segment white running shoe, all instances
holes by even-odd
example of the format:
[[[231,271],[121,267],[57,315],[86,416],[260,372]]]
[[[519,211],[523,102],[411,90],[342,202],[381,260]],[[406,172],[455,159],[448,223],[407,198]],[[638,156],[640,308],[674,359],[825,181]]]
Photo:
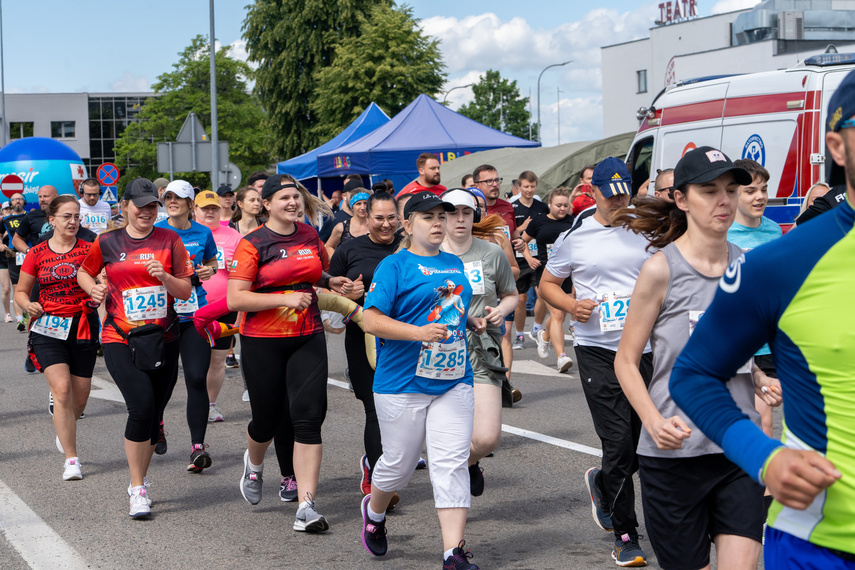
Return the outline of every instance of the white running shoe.
[[[539,330],[535,339],[537,343],[537,353],[539,358],[544,359],[548,357],[550,350],[551,342],[546,340],[545,339],[545,332],[542,328],[541,330]]]
[[[83,479],[79,461],[77,457],[65,459],[63,478],[64,481],[77,480]]]
[[[213,403],[209,405],[209,409],[208,422],[223,422],[224,418],[216,406],[217,404]]]
[[[64,454],[64,449],[62,445],[58,436],[57,434],[55,441],[56,447],[60,453]]]
[[[147,494],[144,484],[143,486],[133,487],[131,490],[129,501],[130,508],[129,515],[135,519],[141,519],[151,517],[151,511],[149,502],[147,498]]]
[[[295,522],[293,526],[294,530],[302,532],[319,532],[329,530],[329,525],[325,518],[316,511],[315,504],[311,493],[307,493],[304,502],[301,503],[296,514]]]
[[[560,354],[557,360],[557,367],[560,373],[566,373],[574,364],[572,359],[564,354]]]
[[[149,491],[150,484],[146,477],[144,477],[144,487],[146,491],[146,496],[145,494],[147,505],[150,507],[152,504],[152,500],[150,496]],[[133,486],[130,483],[127,490],[129,498],[132,494]]]

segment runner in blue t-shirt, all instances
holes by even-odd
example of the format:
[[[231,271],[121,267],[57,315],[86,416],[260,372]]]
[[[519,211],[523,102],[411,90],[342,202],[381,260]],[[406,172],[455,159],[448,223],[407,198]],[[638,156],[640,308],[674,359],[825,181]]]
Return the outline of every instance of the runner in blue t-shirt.
[[[175,300],[175,309],[179,316],[180,338],[180,352],[187,391],[187,420],[191,435],[191,455],[187,471],[198,473],[212,464],[204,442],[208,420],[209,402],[207,387],[207,376],[211,354],[211,348],[207,341],[197,333],[193,324],[193,316],[196,310],[206,305],[206,293],[200,282],[210,279],[217,271],[217,250],[211,229],[188,218],[195,205],[193,187],[185,180],[176,180],[169,183],[162,197],[168,218],[154,225],[174,231],[180,236],[197,273],[190,279],[194,286],[190,299],[185,301]],[[155,450],[159,454],[164,454],[167,449],[162,417],[161,416],[160,437]],[[177,368],[167,399],[167,403],[177,381]]]
[[[364,317],[365,330],[384,340],[378,351],[374,396],[383,444],[383,454],[376,463],[372,475],[371,493],[364,498],[361,506],[363,546],[378,557],[387,551],[385,512],[395,492],[406,487],[418,462],[422,446],[427,443],[431,480],[444,543],[444,569],[478,569],[467,561],[471,555],[464,548],[463,531],[470,502],[468,461],[474,414],[473,375],[467,352],[466,325],[480,335],[486,330],[486,319],[468,316],[467,311],[473,292],[465,273],[464,264],[458,257],[440,250],[446,233],[446,214],[456,208],[430,192],[419,192],[409,200],[404,209],[404,228],[406,232],[401,251],[384,259],[375,272],[366,297]]]

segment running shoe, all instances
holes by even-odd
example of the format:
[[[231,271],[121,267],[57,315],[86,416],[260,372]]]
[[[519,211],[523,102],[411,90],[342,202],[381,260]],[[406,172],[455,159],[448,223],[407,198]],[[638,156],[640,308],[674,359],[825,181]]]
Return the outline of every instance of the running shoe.
[[[77,480],[83,479],[79,461],[77,457],[73,457],[65,460],[63,476],[63,481]]]
[[[298,509],[293,527],[294,530],[302,532],[317,532],[329,530],[329,525],[325,518],[316,511],[315,504],[311,493],[307,493],[304,502],[301,503]]]
[[[545,330],[540,329],[537,334],[536,338],[537,346],[537,353],[539,358],[544,359],[548,357],[550,350],[551,342],[545,339]]]
[[[261,471],[251,471],[248,450],[246,450],[244,456],[243,462],[244,466],[242,478],[239,483],[242,496],[251,504],[255,505],[259,503],[262,496],[263,480]]]
[[[147,504],[150,507],[152,504],[152,500],[149,491],[150,483],[146,477],[144,477],[144,482],[143,487],[145,488],[146,494],[145,496]],[[132,482],[127,489],[127,493],[129,497],[131,496],[133,491],[133,487]]]
[[[193,444],[191,450],[190,463],[187,468],[187,472],[199,473],[212,465],[212,460],[205,448],[209,447],[205,444]]]
[[[646,557],[644,552],[639,544],[639,538],[637,534],[632,535],[625,533],[615,539],[615,548],[612,553],[612,557],[618,566],[627,567],[642,567],[647,566]]]
[[[298,488],[294,474],[281,479],[280,484],[279,497],[282,502],[293,502],[297,500],[298,496]]]
[[[52,417],[54,414],[54,400],[52,394],[53,393],[49,393],[49,412]]]
[[[443,570],[479,570],[478,566],[471,563],[469,561],[473,556],[468,549],[464,551],[465,541],[461,540],[458,546],[454,548],[451,555],[444,560],[443,566]]]
[[[151,515],[151,511],[149,502],[147,499],[145,486],[140,486],[131,488],[129,500],[130,508],[129,516],[135,519],[140,519],[149,518]]]
[[[527,335],[533,342],[537,342],[537,336],[540,331],[543,330],[543,327],[537,327],[533,325],[532,327],[527,334]]]
[[[250,401],[250,397],[248,392],[249,391],[245,389],[242,396],[242,401],[244,402],[248,402]]]
[[[362,474],[361,485],[360,483],[361,492],[363,496],[370,494],[371,490],[371,471],[370,464],[367,458],[367,455],[363,455],[360,461],[360,466]]]
[[[157,442],[155,448],[155,453],[159,455],[164,455],[167,451],[167,443],[166,436],[168,435],[164,428],[164,423],[161,421],[159,429],[159,434]]]
[[[366,495],[361,504],[361,510],[363,521],[361,536],[363,545],[370,553],[376,556],[382,556],[386,554],[387,550],[387,541],[385,523],[385,516],[382,522],[375,522],[368,517],[368,505],[370,501],[370,495]]]
[[[28,373],[32,373],[36,372],[36,369],[30,357],[31,356],[27,356],[25,360],[25,364],[24,365],[25,369]]]
[[[209,406],[208,422],[223,422],[224,418],[221,413],[218,409],[215,403],[211,403]]]
[[[228,368],[238,368],[239,364],[234,354],[229,354],[226,356],[225,363],[225,367]]]
[[[420,457],[418,463],[417,461],[416,470],[420,470],[425,469],[427,468],[427,464],[425,459],[421,457]]]
[[[560,373],[566,373],[574,365],[573,360],[569,357],[562,353],[557,360],[557,368]]]
[[[483,494],[485,483],[483,474],[483,470],[479,465],[479,461],[474,464],[469,466],[468,468],[470,479],[470,490],[472,496],[479,496]]]
[[[614,529],[611,516],[606,507],[606,503],[601,489],[597,482],[597,479],[601,473],[601,469],[596,467],[592,467],[585,473],[585,483],[588,490],[591,501],[593,518],[598,527],[605,531],[610,532]]]
[[[522,333],[517,333],[512,342],[512,350],[518,350],[523,349],[525,344],[524,337]]]
[[[57,450],[61,453],[64,454],[64,450],[62,445],[58,436],[56,436],[55,442]]]
[[[353,386],[352,383],[349,372],[349,368],[346,368],[344,374],[348,384],[348,390],[352,392],[354,392]]]
[[[13,320],[10,313],[6,313],[5,320],[6,324],[7,323],[13,322]]]
[[[23,320],[23,319],[17,321],[17,331],[20,332],[26,332],[26,326]]]
[[[84,419],[86,417],[85,412],[81,412],[81,413],[78,419]]]

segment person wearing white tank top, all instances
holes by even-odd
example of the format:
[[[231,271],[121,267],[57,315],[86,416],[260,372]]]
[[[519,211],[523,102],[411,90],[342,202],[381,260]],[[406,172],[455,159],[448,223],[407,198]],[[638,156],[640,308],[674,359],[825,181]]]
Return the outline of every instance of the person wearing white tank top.
[[[700,432],[671,399],[668,383],[674,362],[714,296],[719,280],[729,265],[743,254],[739,247],[727,242],[727,232],[735,217],[738,185],[752,182],[749,172],[734,165],[723,152],[709,147],[701,147],[686,154],[675,167],[674,204],[655,198],[640,200],[634,209],[618,215],[614,221],[649,239],[651,246],[661,250],[644,263],[632,294],[633,303],[628,312],[614,367],[622,388],[645,427],[637,449],[646,529],[661,568],[709,568],[711,541],[716,545],[717,564],[722,569],[756,569],[760,554],[764,514],[762,488],[725,457],[721,449]],[[750,362],[727,385],[743,412],[759,425],[759,416],[753,407],[755,393],[771,405],[780,405],[780,385]],[[653,348],[653,379],[647,386],[637,368],[648,340]]]

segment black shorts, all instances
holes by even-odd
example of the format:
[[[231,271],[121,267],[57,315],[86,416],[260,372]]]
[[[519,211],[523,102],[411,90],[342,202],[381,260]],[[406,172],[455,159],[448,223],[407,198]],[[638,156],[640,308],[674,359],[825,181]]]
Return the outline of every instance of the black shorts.
[[[520,296],[524,296],[529,290],[531,288],[536,286],[535,272],[526,262],[518,260],[520,271],[519,277],[517,278],[516,283],[517,290]]]
[[[99,324],[97,312],[91,312],[89,317],[91,339],[87,342],[78,342],[76,335],[79,317],[75,317],[72,322],[69,335],[66,341],[30,332],[29,340],[36,358],[39,368],[43,371],[50,366],[57,364],[68,364],[71,375],[86,378],[92,377],[97,357]]]
[[[755,364],[768,376],[772,378],[778,378],[777,372],[771,354],[766,355],[762,355],[754,357]]]
[[[564,279],[561,287],[563,292],[569,295],[572,291],[573,286],[571,276]],[[539,286],[542,276],[546,268],[546,264],[545,262],[535,270],[535,278],[536,286],[540,287]]]
[[[235,337],[232,334],[231,336],[223,337],[217,339],[212,348],[216,350],[229,350],[234,344]],[[217,321],[230,325],[234,325],[237,318],[237,312],[231,312],[217,319]]]
[[[14,286],[18,284],[21,266],[16,265],[14,257],[9,261],[8,266],[9,274],[11,282]]]
[[[660,566],[666,569],[696,569],[710,563],[710,546],[715,535],[724,534],[746,537],[761,542],[764,522],[763,488],[721,453],[687,458],[667,458],[638,456],[643,508],[647,532]]]
[[[3,253],[0,253],[0,269],[7,269],[9,265],[9,260],[11,259],[14,264],[15,258],[8,258],[5,254],[5,252],[1,252]]]

